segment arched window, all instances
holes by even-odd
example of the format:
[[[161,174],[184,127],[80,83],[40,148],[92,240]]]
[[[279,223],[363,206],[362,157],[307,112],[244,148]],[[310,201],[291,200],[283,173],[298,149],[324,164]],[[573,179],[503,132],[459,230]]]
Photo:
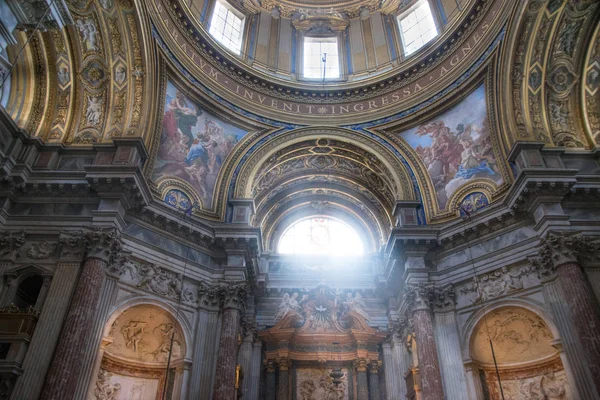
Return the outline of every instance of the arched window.
[[[16,306],[22,309],[26,309],[30,306],[34,307],[35,306],[43,284],[43,278],[39,275],[33,275],[23,280],[19,285],[16,292],[13,302]]]
[[[291,225],[280,238],[278,246],[278,252],[285,254],[312,254],[335,255],[354,255],[363,254],[363,244],[357,232],[348,225],[340,221],[325,217],[314,217],[298,221]]]

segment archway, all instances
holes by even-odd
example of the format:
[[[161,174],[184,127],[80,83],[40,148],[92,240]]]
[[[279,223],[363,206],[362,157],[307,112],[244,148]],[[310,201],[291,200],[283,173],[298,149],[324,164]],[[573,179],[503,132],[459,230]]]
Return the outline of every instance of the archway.
[[[90,389],[91,398],[130,399],[162,399],[166,390],[167,398],[179,398],[183,384],[183,368],[186,345],[181,326],[168,312],[154,305],[143,304],[133,306],[125,310],[114,319],[101,345],[102,358],[94,384]],[[171,339],[173,351],[169,362],[169,354],[171,347]]]
[[[471,358],[480,370],[480,377],[484,392],[488,393],[487,399],[502,399],[494,365],[494,361],[490,345],[490,340],[493,344],[505,399],[523,400],[530,399],[572,399],[571,388],[559,352],[553,345],[554,337],[546,322],[538,315],[528,309],[513,306],[499,308],[490,312],[478,322],[470,338],[469,350]]]

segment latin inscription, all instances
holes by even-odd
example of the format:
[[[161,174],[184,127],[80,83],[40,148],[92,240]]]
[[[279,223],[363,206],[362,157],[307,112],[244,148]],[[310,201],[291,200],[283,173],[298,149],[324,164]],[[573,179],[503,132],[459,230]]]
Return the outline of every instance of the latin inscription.
[[[329,116],[334,115],[355,115],[378,109],[383,109],[390,107],[419,93],[437,82],[457,67],[469,55],[479,42],[486,36],[503,2],[495,1],[484,19],[472,34],[470,38],[448,58],[426,75],[398,90],[370,100],[350,102],[343,104],[307,104],[280,100],[235,83],[226,75],[217,70],[192,47],[178,31],[160,0],[156,0],[156,8],[165,28],[173,40],[179,47],[202,72],[205,78],[229,92],[253,103],[261,106],[286,113],[301,115]]]

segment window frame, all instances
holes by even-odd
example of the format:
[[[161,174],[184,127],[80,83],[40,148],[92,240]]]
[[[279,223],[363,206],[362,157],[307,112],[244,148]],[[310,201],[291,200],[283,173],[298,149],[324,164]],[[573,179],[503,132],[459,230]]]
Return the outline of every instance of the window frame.
[[[275,244],[275,253],[282,256],[303,256],[320,257],[322,256],[327,257],[338,256],[338,253],[332,253],[322,252],[324,253],[298,252],[294,251],[285,253],[280,251],[281,243],[288,232],[299,224],[316,219],[323,219],[328,220],[328,235],[330,235],[330,230],[329,223],[333,222],[343,227],[353,234],[360,243],[361,248],[361,252],[356,254],[351,254],[351,256],[356,256],[363,257],[368,251],[369,245],[362,238],[359,230],[352,224],[339,218],[334,217],[330,215],[313,215],[293,220],[295,221],[287,225],[277,237]],[[331,236],[328,240],[328,245],[331,245]]]
[[[333,81],[340,80],[342,76],[340,57],[340,39],[338,35],[322,36],[304,35],[302,42],[302,75],[303,79],[307,80],[316,81]],[[305,49],[307,41],[315,43],[328,43],[328,41],[335,42],[337,50],[337,54],[336,55],[338,67],[337,69],[338,75],[334,77],[307,77],[305,73],[306,64],[305,63]]]
[[[304,76],[304,42],[306,38],[323,39],[332,38],[336,39],[338,55],[337,53],[339,77],[333,78],[325,78],[325,83],[332,83],[345,81],[347,73],[344,55],[345,47],[343,40],[342,32],[333,31],[329,34],[316,34],[309,32],[301,31],[297,30],[297,34],[298,34],[296,43],[301,44],[296,46],[296,63],[297,79],[302,81],[313,82],[323,82],[323,78],[312,78]]]
[[[432,0],[416,0],[408,7],[398,14],[395,17],[397,29],[398,39],[400,46],[400,53],[404,59],[410,58],[421,51],[433,42],[441,33],[441,25],[439,13],[436,6],[432,4]],[[406,45],[404,42],[404,36],[402,30],[401,21],[418,8],[423,3],[427,3],[429,7],[436,31],[436,35],[416,50],[406,55]]]
[[[211,5],[210,11],[208,15],[210,15],[207,31],[210,37],[228,52],[240,58],[245,58],[246,49],[247,25],[248,16],[226,0],[214,0]],[[238,51],[232,49],[218,39],[211,31],[213,24],[213,20],[217,7],[217,3],[218,3],[241,20],[241,30],[240,47]]]

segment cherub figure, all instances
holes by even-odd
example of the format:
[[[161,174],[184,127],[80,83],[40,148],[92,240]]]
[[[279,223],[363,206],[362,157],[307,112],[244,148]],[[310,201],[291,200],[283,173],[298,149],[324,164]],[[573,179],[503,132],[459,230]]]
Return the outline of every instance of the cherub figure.
[[[95,97],[88,97],[88,103],[86,111],[86,119],[90,125],[97,125],[100,123],[101,113],[101,96]]]
[[[97,51],[98,49],[97,42],[96,44],[98,31],[94,22],[90,17],[85,19],[77,19],[76,25],[80,32],[83,38],[87,51]]]

